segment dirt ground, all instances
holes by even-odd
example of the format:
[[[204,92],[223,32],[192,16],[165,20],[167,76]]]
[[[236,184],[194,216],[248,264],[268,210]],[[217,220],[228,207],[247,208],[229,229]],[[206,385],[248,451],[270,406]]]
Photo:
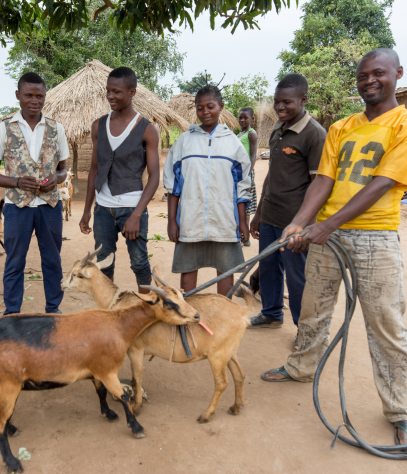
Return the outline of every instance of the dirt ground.
[[[145,404],[138,419],[145,429],[146,438],[135,440],[126,425],[122,405],[109,399],[110,406],[121,416],[118,423],[110,424],[100,416],[98,399],[91,382],[85,381],[58,390],[39,392],[23,392],[18,401],[12,422],[20,429],[20,436],[9,441],[15,455],[22,446],[32,454],[31,461],[23,461],[26,472],[40,474],[75,474],[90,473],[107,474],[129,472],[163,474],[182,473],[188,474],[333,473],[405,473],[405,463],[379,459],[338,441],[333,451],[329,448],[333,437],[320,422],[313,405],[311,384],[294,383],[272,384],[261,381],[260,374],[265,370],[283,365],[292,345],[296,332],[290,314],[286,310],[284,326],[280,329],[247,330],[237,355],[246,374],[245,393],[245,407],[237,417],[228,415],[227,410],[234,400],[233,384],[229,373],[230,384],[209,424],[200,425],[195,420],[209,403],[213,390],[213,381],[207,361],[186,365],[172,364],[156,358],[151,363],[145,358],[144,386],[151,401]],[[393,444],[393,429],[383,416],[380,401],[375,389],[362,314],[358,306],[352,323],[345,370],[348,409],[354,426],[368,442],[376,444]],[[63,270],[68,272],[75,261],[93,249],[93,236],[82,235],[77,227],[82,214],[86,181],[80,180],[81,193],[74,196],[72,219],[64,223],[62,256]],[[322,378],[320,396],[324,413],[335,428],[341,423],[337,372],[338,350],[328,363]],[[178,277],[170,273],[174,243],[149,241],[149,251],[152,265],[159,265],[169,284],[179,285]],[[134,290],[135,278],[130,268],[124,238],[119,238],[115,279],[121,289]],[[158,234],[166,236],[166,219],[157,217],[158,212],[166,212],[166,203],[161,201],[163,190],[161,186],[149,208],[149,235]],[[22,311],[42,313],[45,304],[42,281],[28,281],[25,296],[35,298],[24,301]],[[67,292],[60,307],[64,314],[96,307],[88,296]],[[39,253],[34,237],[27,259],[26,272],[41,272]],[[343,287],[332,326],[332,335],[336,333],[343,319],[345,298]],[[267,170],[267,161],[258,161],[256,168],[258,194]],[[406,262],[407,256],[407,205],[400,234]],[[206,269],[199,272],[199,284],[215,276],[215,270]],[[258,254],[258,245],[255,241],[251,247],[244,247],[245,258]],[[121,370],[121,376],[131,376],[127,359]],[[4,271],[4,255],[0,260],[0,272]],[[262,308],[257,302],[256,312]],[[0,472],[7,472],[1,465]]]

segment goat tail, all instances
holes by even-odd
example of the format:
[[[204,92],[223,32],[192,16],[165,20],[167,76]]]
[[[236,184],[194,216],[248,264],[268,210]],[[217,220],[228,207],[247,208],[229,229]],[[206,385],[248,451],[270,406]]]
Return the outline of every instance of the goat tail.
[[[242,298],[244,299],[249,310],[250,311],[252,311],[255,307],[255,300],[254,295],[250,288],[241,284],[237,289],[234,295],[237,297]]]

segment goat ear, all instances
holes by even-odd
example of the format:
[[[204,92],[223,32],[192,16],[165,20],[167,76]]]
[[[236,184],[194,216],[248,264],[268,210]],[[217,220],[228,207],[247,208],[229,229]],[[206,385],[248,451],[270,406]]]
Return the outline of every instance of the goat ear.
[[[84,278],[90,279],[91,277],[90,273],[85,269],[82,270],[82,271],[77,274],[81,274]]]
[[[154,304],[158,302],[159,300],[159,299],[155,293],[151,292],[147,294],[141,293],[134,293],[138,298],[145,302],[150,304]]]
[[[98,262],[96,262],[96,266],[101,270],[110,266],[113,262],[115,254],[113,253],[112,253],[102,261]]]

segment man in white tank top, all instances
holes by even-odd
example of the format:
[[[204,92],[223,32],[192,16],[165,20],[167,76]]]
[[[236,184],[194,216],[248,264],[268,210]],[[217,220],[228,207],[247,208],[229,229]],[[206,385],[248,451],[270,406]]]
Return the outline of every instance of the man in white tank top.
[[[93,155],[88,178],[88,185],[84,213],[79,225],[82,232],[88,235],[92,230],[89,226],[92,205],[95,195],[94,223],[95,249],[102,244],[102,249],[98,256],[98,261],[104,260],[109,254],[116,252],[116,244],[119,232],[125,237],[132,269],[136,276],[138,285],[148,285],[151,281],[151,272],[148,259],[147,244],[148,219],[147,206],[157,189],[159,182],[158,134],[154,126],[133,109],[132,100],[136,92],[137,79],[131,68],[121,67],[112,71],[109,75],[106,88],[108,101],[112,110],[109,114],[95,121],[92,126]],[[143,191],[141,176],[146,166],[149,174],[148,183]],[[111,266],[103,270],[104,274],[113,280],[115,261]],[[139,293],[145,291],[139,288]]]

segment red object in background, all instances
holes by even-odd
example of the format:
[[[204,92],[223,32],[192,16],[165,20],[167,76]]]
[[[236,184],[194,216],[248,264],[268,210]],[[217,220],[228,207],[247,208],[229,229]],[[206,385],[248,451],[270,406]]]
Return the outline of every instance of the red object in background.
[[[46,179],[40,183],[42,185],[48,182],[48,179]]]

